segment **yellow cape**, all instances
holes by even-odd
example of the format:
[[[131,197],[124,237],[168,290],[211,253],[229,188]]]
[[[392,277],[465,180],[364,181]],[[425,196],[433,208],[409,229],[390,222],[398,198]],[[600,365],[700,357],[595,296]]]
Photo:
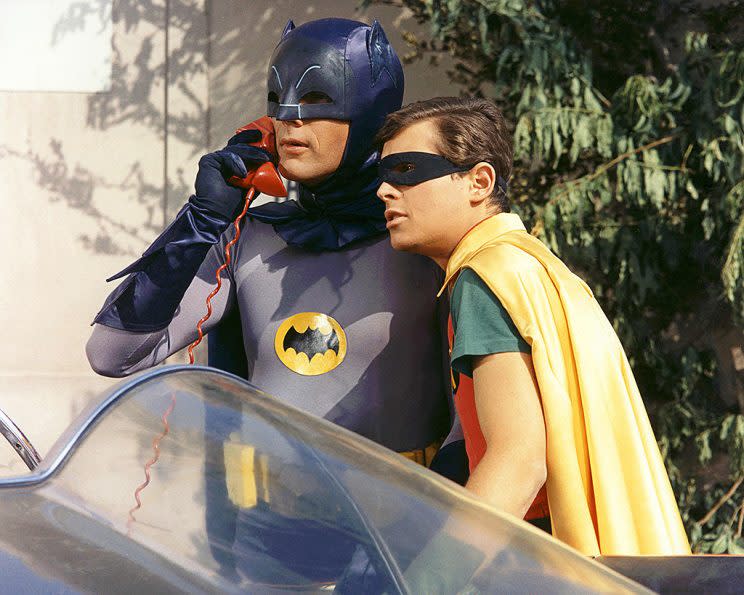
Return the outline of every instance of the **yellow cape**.
[[[462,268],[471,268],[497,296],[532,349],[533,363],[541,395],[547,438],[547,492],[554,536],[588,555],[667,555],[690,554],[690,548],[666,471],[642,400],[620,341],[587,285],[575,275],[542,242],[527,233],[518,215],[502,213],[482,221],[462,239],[449,259],[443,291]]]

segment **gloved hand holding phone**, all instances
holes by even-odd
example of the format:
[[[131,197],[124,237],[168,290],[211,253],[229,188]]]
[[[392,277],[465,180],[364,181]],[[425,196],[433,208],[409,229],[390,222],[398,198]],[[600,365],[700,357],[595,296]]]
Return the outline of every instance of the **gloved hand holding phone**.
[[[206,209],[211,213],[226,219],[232,220],[238,215],[244,204],[245,188],[237,185],[234,178],[245,179],[250,170],[254,170],[264,163],[277,161],[272,122],[269,118],[263,117],[236,132],[223,149],[204,155],[199,162],[199,167],[195,182],[195,195],[189,200],[195,205]]]

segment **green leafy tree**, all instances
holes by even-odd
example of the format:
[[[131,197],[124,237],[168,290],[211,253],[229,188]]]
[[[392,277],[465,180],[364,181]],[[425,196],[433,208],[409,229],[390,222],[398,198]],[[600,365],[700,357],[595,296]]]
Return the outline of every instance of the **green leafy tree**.
[[[742,525],[744,521],[744,416],[736,399],[721,400],[719,362],[706,339],[713,331],[735,333],[740,345],[744,323],[744,49],[740,37],[744,24],[742,2],[724,2],[708,10],[689,2],[639,1],[467,0],[371,0],[411,10],[419,22],[429,24],[429,35],[404,34],[411,50],[405,61],[448,58],[453,65],[449,76],[470,94],[493,97],[514,122],[515,168],[509,187],[514,207],[544,241],[590,283],[625,345],[647,404],[695,552],[744,552]]]

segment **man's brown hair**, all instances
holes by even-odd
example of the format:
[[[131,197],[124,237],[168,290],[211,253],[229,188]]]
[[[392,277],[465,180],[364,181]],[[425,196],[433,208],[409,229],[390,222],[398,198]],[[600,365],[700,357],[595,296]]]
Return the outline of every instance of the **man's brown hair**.
[[[393,113],[389,114],[375,139],[376,145],[380,147],[410,125],[421,121],[432,120],[438,131],[437,151],[441,155],[458,166],[470,167],[480,162],[487,162],[493,166],[497,176],[503,180],[503,187],[497,183],[490,200],[502,212],[510,212],[505,186],[511,175],[513,153],[511,135],[501,112],[492,101],[477,98],[440,97],[410,104]]]

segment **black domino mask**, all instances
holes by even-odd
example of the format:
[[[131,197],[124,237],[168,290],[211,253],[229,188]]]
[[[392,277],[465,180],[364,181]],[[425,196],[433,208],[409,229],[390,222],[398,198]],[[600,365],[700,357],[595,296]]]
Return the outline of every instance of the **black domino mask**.
[[[460,166],[437,154],[413,151],[396,153],[387,156],[378,163],[378,174],[381,181],[396,185],[414,186],[423,182],[455,173],[460,173],[468,171],[475,165]],[[507,189],[507,183],[500,175],[496,181],[501,191],[506,195]]]
[[[402,152],[389,155],[381,160],[378,167],[379,176],[381,181],[396,185],[403,185],[412,186],[433,179],[454,173],[461,173],[469,170],[473,166],[459,166],[440,155],[423,152]]]

